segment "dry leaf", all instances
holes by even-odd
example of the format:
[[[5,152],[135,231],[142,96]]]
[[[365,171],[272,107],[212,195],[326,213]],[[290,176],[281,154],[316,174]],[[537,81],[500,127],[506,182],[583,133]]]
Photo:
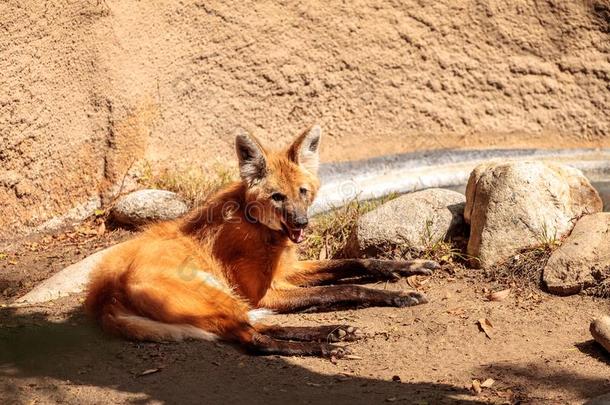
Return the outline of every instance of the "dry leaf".
[[[421,286],[421,284],[418,276],[414,275],[415,276],[410,276],[406,278],[407,284],[414,289],[419,289]]]
[[[506,290],[496,291],[498,292],[493,292],[487,295],[487,299],[490,301],[502,301],[508,297],[511,291],[511,289],[504,289]]]
[[[140,373],[139,376],[143,376],[148,375],[159,372],[162,369],[158,368],[153,368],[155,369],[148,369]]]
[[[97,235],[97,230],[95,229],[90,228],[86,227],[79,227],[78,229],[77,227],[77,232],[82,235],[88,236],[93,235]]]
[[[477,323],[479,327],[485,334],[490,340],[491,338],[491,331],[493,327],[493,326],[490,321],[486,318],[482,318],[477,321]]]
[[[477,394],[480,394],[482,390],[480,381],[476,379],[472,381],[471,389]]]
[[[465,310],[462,308],[459,307],[457,308],[450,309],[446,311],[448,314],[457,316],[461,316],[465,314]]]
[[[106,231],[106,227],[104,222],[103,222],[98,226],[97,231],[97,235],[103,235]]]
[[[490,378],[487,378],[480,386],[483,388],[491,388],[492,386],[495,382],[496,381]]]

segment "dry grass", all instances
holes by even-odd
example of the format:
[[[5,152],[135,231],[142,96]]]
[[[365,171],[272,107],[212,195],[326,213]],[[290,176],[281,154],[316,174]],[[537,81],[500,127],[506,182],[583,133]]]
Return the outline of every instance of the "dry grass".
[[[465,253],[465,247],[467,240],[459,238],[449,240],[439,239],[426,244],[423,250],[413,249],[404,245],[400,246],[388,247],[383,253],[378,255],[380,258],[394,260],[426,259],[435,261],[441,264],[448,264],[448,268],[459,267],[466,267],[471,258]]]
[[[422,259],[433,260],[442,264],[457,265],[464,267],[471,258],[465,253],[467,242],[465,235],[459,236],[452,239],[448,239],[444,236],[439,238],[433,234],[431,221],[427,221],[424,231],[421,237],[421,245],[424,249],[412,249],[411,247],[404,245],[389,247],[381,256],[388,259],[399,260]]]
[[[345,249],[351,232],[360,217],[364,214],[374,209],[380,205],[396,197],[394,193],[381,199],[368,201],[364,201],[355,200],[333,210],[316,216],[312,219],[312,223],[305,241],[300,248],[300,254],[303,259],[321,259],[340,258],[345,257]]]
[[[542,272],[554,248],[550,245],[540,245],[535,247],[524,249],[514,256],[503,262],[485,270],[485,274],[490,281],[494,281],[501,285],[513,287],[524,290],[539,289],[542,285]]]
[[[520,250],[519,253],[500,263],[485,270],[485,274],[490,281],[495,281],[504,286],[510,286],[527,291],[543,289],[542,278],[543,270],[547,263],[553,251],[560,247],[567,235],[562,238],[558,237],[556,230],[552,230],[544,226],[537,238],[539,243],[534,246]]]
[[[544,230],[539,238],[540,243],[536,246],[524,249],[515,255],[503,262],[484,270],[487,281],[495,282],[503,286],[512,287],[523,292],[530,293],[534,291],[544,290],[544,286],[542,281],[543,271],[549,259],[554,251],[561,246],[567,235],[559,239],[554,232],[550,233]],[[602,298],[610,298],[610,269],[602,269],[593,273],[597,285],[583,289],[582,293],[586,295]]]
[[[184,169],[165,169],[155,173],[148,162],[142,170],[142,174],[139,178],[140,183],[148,188],[152,188],[168,190],[176,193],[183,197],[191,206],[195,206],[206,200],[209,196],[221,188],[237,179],[237,173],[236,169],[229,168],[221,164],[215,164],[209,169],[205,170],[199,167],[192,167]]]

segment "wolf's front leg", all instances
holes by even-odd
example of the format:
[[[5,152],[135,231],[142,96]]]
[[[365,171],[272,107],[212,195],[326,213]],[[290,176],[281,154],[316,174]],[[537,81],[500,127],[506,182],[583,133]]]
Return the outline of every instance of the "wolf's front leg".
[[[288,274],[287,281],[302,286],[309,286],[335,282],[343,279],[356,278],[369,278],[385,280],[397,280],[402,277],[406,277],[414,275],[431,275],[433,271],[440,268],[439,264],[433,261],[420,259],[405,261],[384,260],[372,259],[339,259],[335,260],[301,261],[296,263],[293,271]]]
[[[415,291],[402,292],[373,289],[355,285],[340,285],[336,286],[322,286],[287,289],[270,289],[258,304],[259,307],[271,309],[281,313],[288,313],[308,310],[323,311],[333,309],[366,306],[381,306],[406,307],[426,303],[427,299],[422,293]]]

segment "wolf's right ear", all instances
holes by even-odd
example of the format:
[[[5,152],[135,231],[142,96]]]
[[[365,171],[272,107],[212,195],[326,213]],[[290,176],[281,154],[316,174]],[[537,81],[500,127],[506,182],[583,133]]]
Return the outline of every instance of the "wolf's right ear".
[[[265,153],[263,148],[258,140],[242,131],[237,134],[235,143],[239,166],[240,175],[241,179],[249,185],[253,184],[264,177],[266,174],[266,164]]]
[[[319,164],[319,150],[321,135],[321,130],[320,126],[316,124],[301,134],[288,149],[288,158],[312,173],[317,175]]]

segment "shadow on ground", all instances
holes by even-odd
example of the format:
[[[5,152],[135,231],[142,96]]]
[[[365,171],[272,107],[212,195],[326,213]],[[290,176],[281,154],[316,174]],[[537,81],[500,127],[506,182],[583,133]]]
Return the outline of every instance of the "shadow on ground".
[[[503,380],[511,382],[511,388],[514,392],[513,403],[548,403],[548,400],[542,393],[567,391],[581,398],[592,398],[607,393],[610,389],[610,380],[602,378],[593,378],[581,375],[564,368],[558,368],[554,365],[546,362],[530,362],[532,363],[516,364],[496,363],[490,367],[495,375],[500,376]],[[574,400],[566,401],[560,396],[553,399],[552,403],[574,403]],[[595,357],[604,353],[595,353]]]
[[[449,385],[430,383],[401,383],[371,379],[346,377],[340,374],[341,368],[337,367],[337,375],[323,375],[308,370],[280,357],[256,357],[245,355],[235,348],[223,344],[207,342],[187,342],[175,344],[136,343],[112,338],[104,335],[79,313],[72,313],[67,320],[56,323],[49,321],[42,314],[17,315],[9,310],[2,310],[0,315],[0,397],[3,403],[47,402],[88,403],[110,402],[149,403],[156,401],[164,403],[223,403],[272,404],[276,403],[357,404],[390,402],[427,403],[486,403],[481,398],[462,399],[469,394],[467,390]],[[140,375],[147,370],[152,373]]]
[[[50,321],[43,313],[20,314],[10,309],[0,310],[0,403],[147,403],[187,404],[191,403],[220,404],[246,403],[251,404],[300,403],[325,404],[363,404],[393,402],[414,404],[479,403],[501,403],[508,398],[474,396],[465,388],[433,382],[403,383],[342,375],[344,361],[340,361],[335,375],[315,373],[283,357],[256,357],[245,355],[235,348],[220,343],[192,342],[165,344],[127,342],[104,335],[77,310],[59,322]],[[492,370],[505,381],[512,381],[510,389],[516,391],[512,400],[521,403],[529,403],[537,397],[519,391],[520,382],[528,381],[528,387],[537,386],[543,390],[559,385],[580,393],[586,398],[608,391],[607,381],[594,381],[561,369],[561,376],[551,367],[534,363],[528,365],[494,364]],[[586,342],[577,349],[603,362],[609,361],[592,343]],[[599,392],[591,392],[591,386],[599,387]]]

